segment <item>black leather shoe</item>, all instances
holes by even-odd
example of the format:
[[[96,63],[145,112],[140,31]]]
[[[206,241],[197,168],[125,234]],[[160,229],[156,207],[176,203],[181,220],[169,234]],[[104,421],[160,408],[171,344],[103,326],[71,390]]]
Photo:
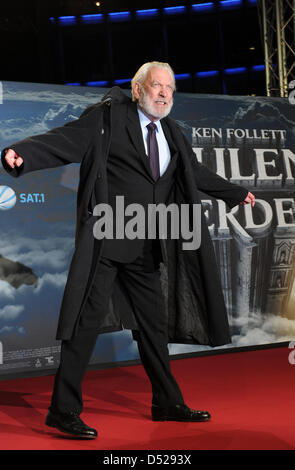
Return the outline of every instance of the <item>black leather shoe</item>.
[[[190,408],[183,404],[178,405],[165,407],[160,407],[156,405],[152,405],[152,421],[172,421],[195,422],[201,422],[208,421],[211,417],[209,411],[194,410]]]
[[[57,429],[62,432],[78,438],[95,439],[97,436],[97,432],[95,429],[88,426],[81,420],[78,413],[73,412],[65,414],[63,413],[54,413],[49,410],[46,419],[45,424],[48,426],[53,427]]]

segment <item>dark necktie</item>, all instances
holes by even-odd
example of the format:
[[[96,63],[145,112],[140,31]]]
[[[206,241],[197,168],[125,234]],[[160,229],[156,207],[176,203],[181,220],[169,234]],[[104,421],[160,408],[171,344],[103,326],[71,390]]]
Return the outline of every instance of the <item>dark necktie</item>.
[[[157,126],[152,122],[151,122],[147,125],[148,133],[147,146],[148,150],[148,154],[150,161],[150,165],[153,177],[156,182],[160,176],[159,159],[159,152],[157,140],[156,136],[156,132]]]

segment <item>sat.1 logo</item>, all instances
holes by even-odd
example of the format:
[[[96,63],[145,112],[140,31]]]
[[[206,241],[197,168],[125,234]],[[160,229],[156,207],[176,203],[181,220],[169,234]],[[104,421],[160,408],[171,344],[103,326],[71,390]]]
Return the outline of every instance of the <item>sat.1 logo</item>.
[[[7,186],[0,186],[0,209],[3,210],[7,210],[13,208],[16,203],[16,195],[12,188],[11,188]]]
[[[0,186],[0,210],[8,210],[14,207],[16,203],[17,199],[15,192],[13,189],[7,186]],[[21,193],[19,196],[19,202],[24,203],[41,203],[45,202],[44,193]]]

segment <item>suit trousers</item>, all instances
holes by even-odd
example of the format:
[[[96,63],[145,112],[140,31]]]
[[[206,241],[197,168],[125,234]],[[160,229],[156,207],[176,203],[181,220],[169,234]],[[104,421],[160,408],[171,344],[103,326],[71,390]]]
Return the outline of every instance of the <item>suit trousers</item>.
[[[102,257],[98,265],[93,283],[82,315],[77,334],[73,339],[62,341],[60,363],[55,380],[50,410],[64,413],[74,411],[81,414],[83,405],[81,385],[98,336],[97,328],[100,313],[104,314],[108,306],[115,279],[118,275],[123,286],[129,296],[133,306],[138,326],[137,336],[136,336],[140,358],[152,386],[152,403],[161,406],[180,404],[185,403],[178,385],[171,372],[168,347],[167,326],[167,317],[165,312],[163,295],[161,289],[159,265],[154,263],[152,258],[147,259],[141,256],[131,263],[122,263]]]

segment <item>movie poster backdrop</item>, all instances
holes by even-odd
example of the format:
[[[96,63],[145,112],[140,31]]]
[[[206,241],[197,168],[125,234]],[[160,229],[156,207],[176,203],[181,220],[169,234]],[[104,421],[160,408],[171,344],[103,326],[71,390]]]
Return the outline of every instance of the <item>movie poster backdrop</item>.
[[[229,211],[224,202],[202,194],[202,200],[220,271],[220,276],[232,332],[232,343],[221,348],[236,348],[272,344],[294,340],[295,336],[295,184],[295,107],[287,99],[265,97],[186,94],[176,93],[171,115],[176,120],[191,143],[197,159],[227,180],[244,186],[256,195],[256,206],[239,205]],[[18,373],[58,368],[60,342],[55,340],[58,316],[69,267],[74,248],[76,197],[79,174],[79,164],[72,165],[27,174],[19,178],[12,178],[0,167],[0,212],[1,226],[0,251],[0,376]],[[101,100],[108,89],[30,83],[2,82],[3,97],[0,106],[0,149],[28,136],[39,134],[78,118],[86,107]],[[99,335],[90,364],[106,364],[139,359],[137,348],[129,329],[118,332]],[[169,344],[170,355],[220,349],[203,346]]]

